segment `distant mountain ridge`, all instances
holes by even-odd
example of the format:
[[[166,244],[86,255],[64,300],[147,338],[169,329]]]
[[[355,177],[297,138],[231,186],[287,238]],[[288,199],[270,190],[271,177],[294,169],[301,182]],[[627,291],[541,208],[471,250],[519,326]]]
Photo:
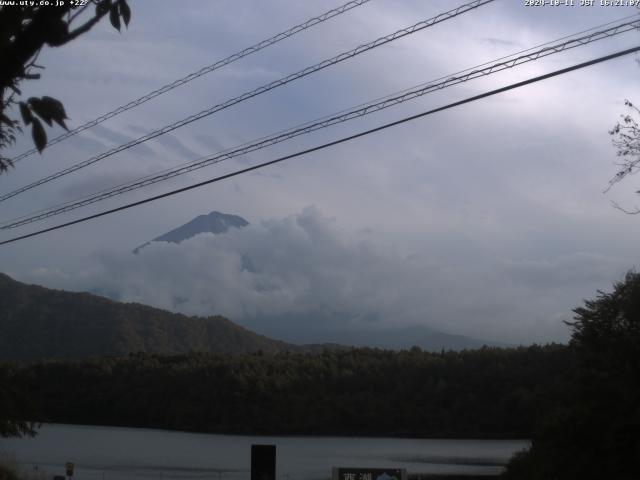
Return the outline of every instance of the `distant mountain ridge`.
[[[354,347],[364,347],[397,350],[409,349],[416,346],[426,351],[438,352],[442,350],[460,350],[480,348],[484,346],[495,347],[513,347],[507,343],[455,334],[447,333],[425,325],[399,326],[394,328],[388,325],[352,327],[340,327],[340,325],[349,325],[349,317],[345,315],[307,312],[305,322],[300,321],[300,315],[292,314],[271,315],[253,319],[234,319],[238,324],[267,336],[295,344],[341,345],[345,348]]]
[[[37,360],[50,358],[75,359],[97,356],[122,356],[137,352],[164,354],[180,354],[194,351],[216,353],[237,353],[293,351],[299,347],[262,336],[237,325],[222,316],[190,317],[135,303],[120,303],[96,295],[49,289],[44,287],[24,284],[0,273],[0,360]]]
[[[139,254],[140,250],[154,242],[167,242],[179,244],[183,241],[202,233],[207,233],[220,234],[225,233],[231,228],[242,228],[248,226],[250,223],[240,216],[213,211],[206,215],[199,215],[187,223],[153,239],[137,247],[133,251],[134,254]]]

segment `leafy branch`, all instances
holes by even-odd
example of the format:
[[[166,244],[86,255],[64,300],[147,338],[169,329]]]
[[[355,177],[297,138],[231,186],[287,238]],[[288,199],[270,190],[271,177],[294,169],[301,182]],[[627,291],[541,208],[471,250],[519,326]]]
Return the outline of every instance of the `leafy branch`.
[[[22,93],[20,85],[23,80],[38,80],[42,75],[35,70],[44,68],[35,63],[39,53],[44,46],[59,47],[66,44],[91,30],[102,18],[108,15],[111,25],[120,32],[122,24],[128,27],[131,17],[131,11],[126,0],[93,0],[80,8],[70,4],[59,6],[28,6],[24,5],[0,6],[0,110],[0,150],[15,142],[17,133],[22,133],[22,126],[31,126],[31,132],[34,143],[40,153],[47,145],[47,134],[42,122],[51,127],[54,122],[63,128],[67,129],[65,122],[68,118],[63,105],[59,100],[45,95],[40,98],[32,97],[25,101],[16,100]],[[11,160],[0,153],[0,174],[7,171],[12,165]],[[7,114],[17,104],[21,119],[12,118]],[[92,4],[95,8],[89,19],[84,15]],[[76,26],[82,16],[85,20]]]
[[[640,125],[638,121],[635,117],[640,114],[640,109],[628,100],[625,100],[625,105],[631,112],[621,115],[621,119],[608,133],[613,136],[612,143],[617,149],[617,157],[621,160],[615,164],[620,168],[613,178],[609,181],[609,185],[605,191],[608,192],[615,184],[628,176],[637,172],[640,168]],[[632,210],[625,209],[616,203],[613,203],[614,207],[628,214],[640,214],[640,209],[636,207]],[[640,193],[640,190],[635,193]]]

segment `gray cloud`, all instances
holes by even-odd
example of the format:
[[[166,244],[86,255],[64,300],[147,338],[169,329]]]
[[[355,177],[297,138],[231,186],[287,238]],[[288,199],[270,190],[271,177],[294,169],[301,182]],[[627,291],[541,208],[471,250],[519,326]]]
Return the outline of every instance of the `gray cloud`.
[[[174,135],[170,134],[165,134],[157,139],[158,143],[163,146],[171,149],[175,152],[180,156],[183,157],[183,161],[188,161],[193,160],[200,157],[201,155],[186,145]]]
[[[105,250],[95,254],[93,268],[79,273],[40,270],[30,273],[31,280],[78,290],[88,289],[114,296],[123,301],[132,301],[197,315],[223,314],[235,320],[241,320],[262,331],[305,330],[316,332],[347,329],[424,325],[455,333],[516,343],[566,340],[567,331],[561,320],[570,318],[572,308],[612,277],[624,272],[625,264],[618,259],[587,253],[580,253],[552,259],[522,260],[492,257],[443,258],[428,250],[405,255],[392,246],[339,226],[336,221],[309,207],[300,213],[281,220],[270,220],[218,236],[202,234],[180,244],[154,243],[136,255]]]
[[[499,38],[488,37],[488,38],[483,39],[483,41],[492,45],[511,47],[516,47],[520,46],[520,43],[511,40]]]
[[[122,184],[131,180],[131,175],[124,172],[114,172],[95,174],[88,178],[83,178],[78,181],[66,186],[60,190],[60,197],[65,200],[75,200],[86,195],[92,194],[96,192]]]
[[[196,134],[194,137],[197,141],[206,147],[212,151],[210,152],[216,152],[220,151],[225,150],[224,145],[217,141],[212,135],[208,134]]]
[[[138,136],[122,133],[115,129],[110,128],[103,125],[97,125],[91,129],[91,133],[99,138],[108,140],[110,144],[110,148],[127,143]],[[138,154],[149,156],[153,154],[153,150],[144,144],[140,144],[132,147],[132,151]]]

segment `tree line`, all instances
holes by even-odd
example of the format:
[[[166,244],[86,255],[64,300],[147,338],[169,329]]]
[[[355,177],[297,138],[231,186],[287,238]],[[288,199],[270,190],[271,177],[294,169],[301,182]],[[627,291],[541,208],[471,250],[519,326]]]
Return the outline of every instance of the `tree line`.
[[[22,365],[6,363],[0,365],[0,381],[28,394],[38,420],[49,422],[165,428],[202,432],[267,434],[376,435],[432,437],[529,438],[538,419],[562,396],[572,371],[573,355],[565,345],[547,345],[509,349],[487,348],[471,351],[431,353],[416,348],[400,352],[371,349],[357,349],[310,354],[296,353],[227,355],[198,353],[175,356],[136,354],[121,358],[100,358],[78,361],[46,361]]]

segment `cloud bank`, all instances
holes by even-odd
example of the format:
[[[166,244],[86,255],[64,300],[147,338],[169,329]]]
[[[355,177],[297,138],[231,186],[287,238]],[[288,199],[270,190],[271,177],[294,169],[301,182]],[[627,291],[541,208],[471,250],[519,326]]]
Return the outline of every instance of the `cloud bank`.
[[[107,250],[95,253],[90,269],[75,273],[42,269],[31,273],[29,280],[70,289],[91,291],[129,302],[137,302],[194,315],[221,314],[268,334],[276,329],[323,331],[404,327],[410,325],[424,325],[448,332],[514,343],[566,340],[568,331],[561,320],[571,319],[571,309],[579,304],[582,292],[603,288],[625,268],[623,260],[590,253],[575,253],[551,259],[514,259],[480,255],[461,258],[458,262],[430,251],[403,252],[365,231],[355,232],[341,226],[314,207],[307,207],[299,213],[282,219],[266,221],[219,235],[201,234],[180,244],[155,242],[137,254]],[[268,323],[278,318],[278,325]]]

